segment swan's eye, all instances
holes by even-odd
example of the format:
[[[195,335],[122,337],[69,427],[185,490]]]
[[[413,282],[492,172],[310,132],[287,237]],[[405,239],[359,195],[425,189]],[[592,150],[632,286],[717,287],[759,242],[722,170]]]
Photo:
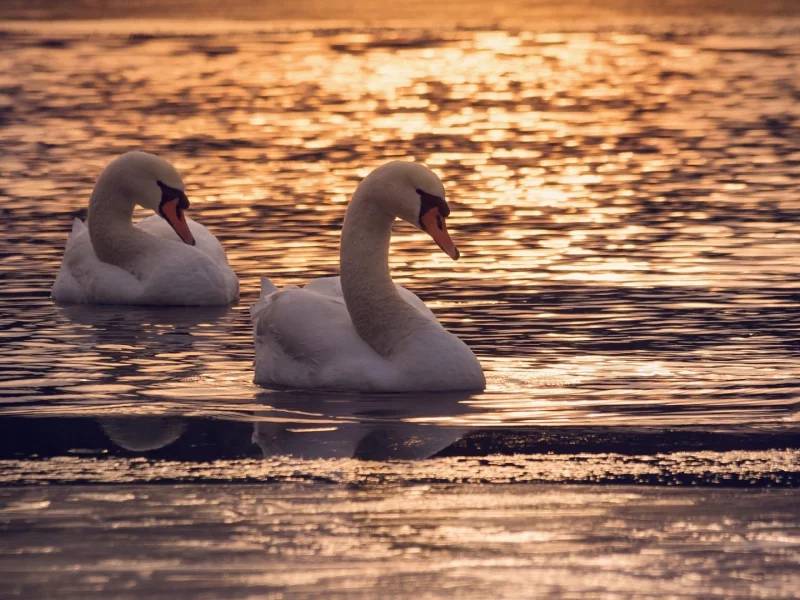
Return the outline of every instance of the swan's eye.
[[[167,202],[178,199],[178,209],[188,209],[190,205],[186,194],[181,190],[168,186],[160,181],[156,181],[162,193],[159,209]]]
[[[419,221],[424,231],[425,227],[422,223],[422,217],[431,210],[436,209],[439,215],[436,222],[439,229],[443,229],[443,224],[440,218],[449,216],[450,212],[449,207],[443,198],[434,194],[430,194],[421,189],[415,189],[420,197],[420,202]]]

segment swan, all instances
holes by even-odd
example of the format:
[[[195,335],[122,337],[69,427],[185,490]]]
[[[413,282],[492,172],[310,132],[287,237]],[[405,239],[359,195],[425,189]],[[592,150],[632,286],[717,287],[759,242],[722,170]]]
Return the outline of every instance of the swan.
[[[481,364],[464,342],[444,329],[433,314],[415,294],[393,283],[389,270],[388,257],[392,223],[397,217],[428,233],[444,252],[457,261],[459,252],[448,233],[445,221],[450,212],[442,182],[431,170],[419,163],[394,161],[375,169],[359,184],[346,211],[340,243],[340,276],[315,279],[302,288],[289,287],[279,290],[268,278],[262,278],[261,299],[250,309],[254,325],[255,361],[255,383],[267,386],[346,391],[381,392],[480,390],[486,386]]]
[[[239,280],[228,264],[225,252],[217,239],[203,226],[185,217],[183,210],[189,207],[182,179],[173,166],[155,155],[136,151],[121,155],[108,164],[99,177],[90,198],[87,224],[76,218],[67,241],[63,261],[52,289],[52,298],[57,302],[79,304],[193,305],[228,305],[238,297]],[[156,212],[133,225],[132,215],[136,204]]]

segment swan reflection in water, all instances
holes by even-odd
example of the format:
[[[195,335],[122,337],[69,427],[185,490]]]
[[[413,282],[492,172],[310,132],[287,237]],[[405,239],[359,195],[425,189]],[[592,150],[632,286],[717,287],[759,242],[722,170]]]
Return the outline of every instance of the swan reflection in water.
[[[332,458],[355,458],[365,460],[411,460],[428,458],[460,439],[468,432],[468,428],[443,426],[439,423],[470,410],[466,401],[475,394],[468,392],[382,394],[342,394],[318,392],[277,391],[260,394],[257,400],[266,405],[265,410],[256,412],[252,439],[261,449],[265,457],[280,455],[309,459]]]
[[[167,447],[179,439],[186,433],[188,425],[185,419],[174,417],[112,417],[110,418],[101,418],[97,420],[106,435],[115,445],[132,452],[147,452]]]
[[[202,325],[215,324],[232,309],[226,305],[194,307],[156,307],[127,305],[123,306],[109,305],[56,304],[58,313],[74,324],[91,326],[95,335],[106,338],[118,335],[115,341],[119,344],[130,340],[130,334],[144,334],[147,339],[154,333],[162,334],[165,326],[172,326],[177,334],[188,334],[190,329]],[[161,327],[158,331],[153,331],[155,326]],[[143,339],[136,336],[136,341]]]
[[[183,437],[181,454],[200,444],[205,452],[210,437],[220,446],[211,450],[213,455],[230,456],[231,450],[240,457],[242,450],[251,457],[249,448],[265,457],[283,456],[300,459],[354,458],[361,460],[417,460],[431,457],[462,438],[470,429],[440,425],[454,416],[468,411],[469,393],[373,395],[348,395],[328,393],[291,391],[263,393],[259,398],[265,408],[254,413],[252,429],[244,429],[241,422],[212,420],[195,421],[177,416],[136,416],[131,414],[96,419],[107,438],[117,446],[131,452],[149,453],[156,458],[159,450],[166,449]],[[207,429],[210,425],[218,431],[209,436]],[[231,439],[232,435],[245,436],[250,439]],[[194,457],[189,455],[183,458],[191,461]]]

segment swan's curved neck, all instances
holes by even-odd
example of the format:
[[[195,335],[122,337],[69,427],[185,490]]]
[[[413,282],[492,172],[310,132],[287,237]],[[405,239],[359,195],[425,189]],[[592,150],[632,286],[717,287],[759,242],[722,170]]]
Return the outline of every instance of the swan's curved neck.
[[[117,188],[101,178],[97,183],[90,198],[87,223],[92,245],[99,260],[130,270],[133,259],[138,258],[142,250],[148,245],[141,238],[146,235],[131,224],[135,203],[126,198]]]
[[[419,312],[401,298],[391,278],[388,259],[392,223],[395,217],[385,211],[377,202],[359,189],[355,194],[347,210],[341,237],[340,254],[341,284],[347,308],[357,332],[376,352],[388,358],[403,340],[419,327],[425,325],[426,321]]]

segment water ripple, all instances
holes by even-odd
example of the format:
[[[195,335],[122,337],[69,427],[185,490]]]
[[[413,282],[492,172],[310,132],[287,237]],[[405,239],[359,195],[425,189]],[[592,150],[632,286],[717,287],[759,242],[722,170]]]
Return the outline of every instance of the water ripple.
[[[463,260],[452,264],[422,234],[398,225],[391,260],[395,278],[425,299],[446,326],[473,347],[487,370],[489,389],[433,416],[454,426],[749,426],[795,429],[799,383],[796,255],[800,250],[798,183],[800,172],[797,58],[800,39],[789,24],[767,31],[647,29],[545,32],[517,27],[497,28],[243,28],[235,34],[125,31],[121,24],[99,37],[37,24],[7,29],[0,61],[0,143],[9,150],[0,165],[0,235],[7,242],[0,253],[0,414],[187,414],[208,416],[270,410],[261,390],[251,384],[252,350],[247,312],[263,274],[284,285],[338,272],[338,234],[348,197],[361,177],[389,158],[423,159],[443,177],[453,209],[452,232],[463,251]],[[241,304],[216,312],[57,308],[47,299],[73,216],[83,215],[94,179],[110,156],[132,148],[144,148],[172,159],[187,181],[193,216],[219,235],[242,282]]]

